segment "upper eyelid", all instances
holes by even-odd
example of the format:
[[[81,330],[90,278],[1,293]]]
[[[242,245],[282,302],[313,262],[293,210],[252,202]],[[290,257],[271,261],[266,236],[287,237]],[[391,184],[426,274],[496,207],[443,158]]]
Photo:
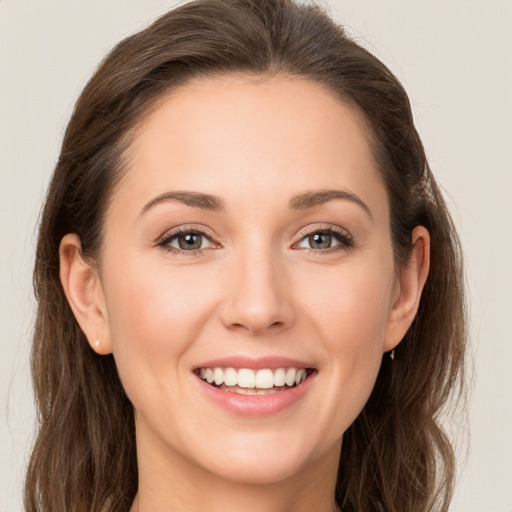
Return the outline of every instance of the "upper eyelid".
[[[301,230],[299,234],[301,238],[300,239],[317,232],[330,232],[341,235],[348,239],[352,239],[352,236],[349,231],[339,226],[329,225],[324,224],[320,226],[311,226]]]
[[[156,240],[157,244],[161,244],[170,240],[182,234],[191,233],[195,233],[204,236],[214,243],[217,243],[215,239],[215,235],[207,229],[203,227],[198,227],[191,225],[189,226],[181,226],[167,230],[161,235]]]
[[[169,230],[157,238],[158,242],[164,241],[184,233],[197,233],[205,236],[213,242],[215,241],[216,236],[204,227],[184,226],[180,226]],[[343,235],[348,238],[352,239],[352,235],[345,229],[339,226],[335,226],[328,224],[321,224],[323,225],[310,226],[299,231],[300,240],[306,236],[323,231],[329,231]]]

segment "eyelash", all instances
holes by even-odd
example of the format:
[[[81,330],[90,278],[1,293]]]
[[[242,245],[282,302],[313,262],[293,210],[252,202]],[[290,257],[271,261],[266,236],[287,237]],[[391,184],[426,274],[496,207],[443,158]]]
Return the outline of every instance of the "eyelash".
[[[303,240],[316,234],[328,235],[334,238],[340,243],[337,245],[325,249],[303,248],[309,252],[307,253],[328,254],[339,251],[346,251],[354,247],[353,237],[344,229],[330,226],[332,227],[319,228],[317,227],[305,230],[300,233],[301,239],[292,246],[295,247],[299,245]]]
[[[212,240],[212,236],[200,229],[194,228],[180,228],[172,232],[167,233],[157,245],[163,248],[169,252],[174,252],[172,253],[179,254],[194,255],[201,254],[205,249],[182,250],[170,246],[169,244],[183,235],[197,235],[205,238],[210,241],[214,245],[220,246]]]
[[[338,251],[351,249],[354,245],[352,237],[348,232],[340,228],[328,227],[323,228],[313,228],[300,233],[301,237],[299,241],[293,244],[292,248],[300,248],[299,244],[306,238],[316,234],[330,235],[337,240],[339,244],[325,249],[305,248],[301,248],[309,253],[324,254]],[[221,245],[212,240],[212,236],[200,229],[194,228],[180,228],[172,232],[166,234],[157,245],[168,251],[176,254],[197,255],[203,253],[205,249],[182,250],[171,246],[169,244],[183,235],[197,235],[206,238],[210,243],[219,247]]]

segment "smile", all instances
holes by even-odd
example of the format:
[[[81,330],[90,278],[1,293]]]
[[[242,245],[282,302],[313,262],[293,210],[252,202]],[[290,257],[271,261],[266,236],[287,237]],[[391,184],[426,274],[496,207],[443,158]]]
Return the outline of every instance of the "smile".
[[[209,402],[235,415],[248,417],[272,415],[299,405],[311,392],[319,372],[309,361],[294,359],[278,356],[269,356],[257,358],[246,357],[242,355],[231,355],[231,356],[208,361],[204,361],[192,369],[200,394]]]
[[[306,380],[312,371],[305,368],[297,368],[293,367],[272,369],[266,368],[255,370],[248,368],[218,367],[198,368],[197,373],[202,380],[210,385],[228,392],[231,392],[243,395],[264,395],[276,393],[290,389],[299,385]]]

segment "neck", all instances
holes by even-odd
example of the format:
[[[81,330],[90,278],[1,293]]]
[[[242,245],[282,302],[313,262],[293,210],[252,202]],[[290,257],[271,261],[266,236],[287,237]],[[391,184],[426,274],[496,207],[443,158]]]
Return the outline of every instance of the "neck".
[[[339,511],[334,501],[334,494],[327,496],[317,489],[309,489],[306,493],[304,489],[292,491],[277,485],[254,486],[230,485],[215,486],[206,491],[206,485],[201,485],[201,491],[191,494],[185,489],[178,489],[175,485],[165,490],[159,489],[155,492],[155,486],[141,488],[135,499],[131,512],[165,512],[176,511],[185,512],[203,510],[210,512],[233,512],[243,510],[247,512],[260,512],[264,510],[268,512],[335,512]]]
[[[167,512],[174,511],[185,512],[203,510],[210,512],[262,512],[335,512],[339,510],[335,503],[335,489],[340,449],[340,444],[320,458],[307,464],[307,466],[281,481],[261,484],[225,479],[206,470],[161,446],[155,451],[137,440],[139,480],[138,492],[130,512]]]

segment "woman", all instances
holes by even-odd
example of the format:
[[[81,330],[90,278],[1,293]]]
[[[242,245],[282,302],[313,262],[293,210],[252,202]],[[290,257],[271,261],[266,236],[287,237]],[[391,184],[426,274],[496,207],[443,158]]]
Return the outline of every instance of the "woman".
[[[40,429],[29,466],[26,488],[26,510],[156,511],[161,510],[427,511],[447,510],[453,485],[453,451],[437,420],[439,412],[462,383],[465,335],[461,259],[456,233],[425,157],[404,90],[383,64],[353,42],[319,9],[281,0],[209,0],[183,5],[119,44],[105,60],[82,93],[69,123],[42,217],[35,267],[35,287],[39,305],[33,347],[33,371],[40,414]]]

